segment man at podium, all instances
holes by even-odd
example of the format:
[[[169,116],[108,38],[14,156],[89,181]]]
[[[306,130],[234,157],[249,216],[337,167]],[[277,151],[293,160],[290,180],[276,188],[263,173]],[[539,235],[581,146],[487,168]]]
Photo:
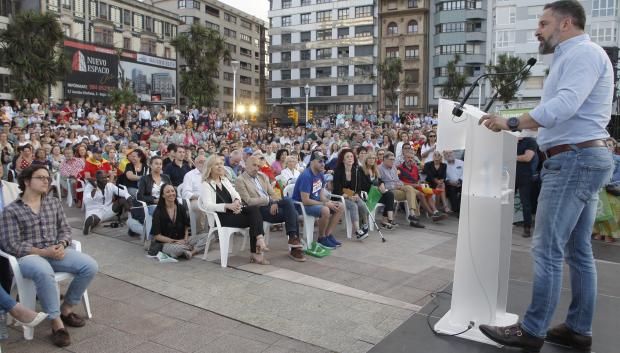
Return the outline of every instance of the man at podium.
[[[521,323],[504,327],[480,325],[480,331],[493,341],[507,346],[522,347],[537,353],[546,341],[589,351],[592,339],[592,325],[596,294],[596,273],[590,240],[597,207],[598,191],[611,177],[613,163],[611,154],[605,147],[605,139],[609,136],[605,128],[610,120],[614,87],[613,68],[605,52],[584,33],[586,18],[584,8],[577,0],[561,0],[545,5],[535,34],[540,43],[538,51],[542,54],[553,54],[553,60],[543,91],[541,103],[531,111],[517,118],[504,119],[495,115],[485,115],[479,121],[489,129],[498,132],[504,130],[538,129],[538,144],[547,157],[541,173],[542,183],[533,237],[534,272],[532,301]],[[572,300],[564,324],[548,329],[560,296],[564,257],[569,265],[572,294]]]

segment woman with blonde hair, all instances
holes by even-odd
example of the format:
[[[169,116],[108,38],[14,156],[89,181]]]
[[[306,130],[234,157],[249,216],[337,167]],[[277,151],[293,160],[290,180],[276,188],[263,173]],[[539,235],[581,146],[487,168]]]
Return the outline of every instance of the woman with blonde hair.
[[[263,234],[263,220],[260,212],[258,206],[243,206],[241,202],[241,198],[230,181],[226,177],[226,172],[223,157],[216,155],[212,155],[207,159],[204,170],[202,187],[198,201],[199,208],[204,211],[216,212],[219,218],[221,225],[225,227],[249,228],[251,257],[250,262],[268,266],[269,262],[263,257],[263,251],[268,251]]]
[[[378,202],[384,205],[383,215],[383,219],[381,226],[389,230],[392,229],[395,224],[393,219],[394,205],[394,195],[391,191],[386,189],[385,185],[381,179],[377,164],[377,158],[374,152],[369,152],[362,162],[362,168],[364,176],[364,191],[368,192],[372,186],[376,186],[382,194],[382,195]]]

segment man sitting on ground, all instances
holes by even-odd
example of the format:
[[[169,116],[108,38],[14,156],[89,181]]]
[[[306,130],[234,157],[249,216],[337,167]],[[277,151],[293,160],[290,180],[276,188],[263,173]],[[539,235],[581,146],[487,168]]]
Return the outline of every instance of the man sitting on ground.
[[[96,171],[96,179],[88,181],[84,189],[85,222],[83,229],[83,234],[88,235],[91,229],[96,226],[101,222],[110,221],[116,217],[120,217],[124,212],[129,212],[131,206],[128,200],[130,195],[126,189],[122,189],[113,183],[109,182],[107,174],[102,170]],[[117,200],[113,200],[116,196]]]

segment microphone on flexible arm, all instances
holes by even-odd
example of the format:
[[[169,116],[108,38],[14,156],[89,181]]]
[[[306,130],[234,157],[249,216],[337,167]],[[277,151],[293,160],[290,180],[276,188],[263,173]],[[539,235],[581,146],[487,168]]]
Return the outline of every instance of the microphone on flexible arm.
[[[532,67],[536,64],[537,60],[535,58],[531,58],[527,61],[526,65],[527,69],[520,74],[516,79],[504,85],[504,87],[509,86],[517,82],[518,82],[517,87],[518,88],[522,84],[526,74],[530,71]],[[499,90],[498,89],[486,105],[483,110],[484,112],[488,112],[494,102],[497,98],[499,94]]]
[[[452,113],[455,116],[460,117],[463,112],[463,108],[466,102],[472,94],[480,79],[490,76],[497,76],[518,74],[522,74],[525,69],[529,66],[533,66],[536,62],[536,58],[530,58],[526,64],[522,68],[517,71],[510,72],[496,73],[488,73],[480,75],[472,84],[469,88],[462,100],[453,108]]]

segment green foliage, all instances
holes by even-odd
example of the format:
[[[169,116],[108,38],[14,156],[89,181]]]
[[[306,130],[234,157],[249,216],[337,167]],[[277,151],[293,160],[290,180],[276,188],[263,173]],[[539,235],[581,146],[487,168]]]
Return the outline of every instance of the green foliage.
[[[62,48],[64,33],[56,15],[50,12],[42,14],[31,11],[19,13],[12,18],[5,30],[0,30],[0,56],[3,62],[11,71],[11,90],[15,98],[20,100],[25,98],[29,99],[36,98],[43,99],[46,87],[61,79],[67,70],[69,64],[63,53]]]
[[[441,89],[441,96],[454,101],[458,101],[462,91],[466,87],[467,83],[467,75],[463,73],[459,73],[457,70],[457,65],[460,60],[460,56],[456,53],[453,60],[449,61],[447,65],[447,79],[445,83]]]
[[[506,104],[513,100],[518,90],[518,85],[519,81],[513,83],[509,85],[508,84],[516,80],[519,74],[507,74],[509,75],[490,76],[489,79],[492,87],[495,91],[499,91],[501,101]],[[502,54],[498,57],[498,61],[497,65],[493,65],[490,63],[486,67],[487,73],[518,72],[526,63],[520,58],[510,56],[506,54]],[[530,76],[529,71],[527,74],[523,74],[523,80]]]
[[[209,106],[214,103],[219,90],[218,86],[215,82],[213,77],[219,68],[220,60],[224,59],[229,60],[231,55],[225,45],[225,41],[218,32],[206,28],[198,23],[193,23],[188,32],[180,33],[170,43],[176,48],[178,55],[183,57],[187,66],[187,71],[181,72],[179,86],[180,91],[188,98],[190,104],[195,104],[198,106]]]
[[[386,99],[390,101],[391,105],[394,106],[394,103],[397,101],[398,95],[396,91],[400,85],[400,75],[403,71],[402,63],[400,58],[386,58],[383,63],[379,64],[378,69],[381,76],[381,86],[385,93]]]

